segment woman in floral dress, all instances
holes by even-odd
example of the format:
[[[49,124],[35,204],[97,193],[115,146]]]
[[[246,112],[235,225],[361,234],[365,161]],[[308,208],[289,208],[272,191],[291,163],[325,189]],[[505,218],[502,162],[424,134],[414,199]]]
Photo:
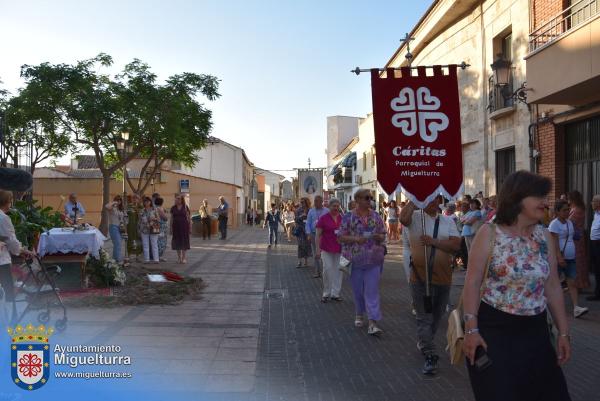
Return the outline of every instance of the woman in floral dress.
[[[569,326],[557,269],[557,252],[556,245],[547,229],[539,223],[544,216],[547,197],[552,185],[548,178],[525,171],[517,171],[506,178],[499,193],[495,224],[486,224],[478,232],[473,242],[463,292],[463,318],[465,325],[464,349],[471,384],[476,401],[571,401],[561,366],[569,360],[571,352]],[[492,365],[478,369],[475,364],[478,348],[486,353]],[[547,318],[548,309],[558,329],[557,339],[551,341]]]
[[[382,219],[379,214],[371,209],[372,196],[369,190],[363,189],[356,192],[355,197],[358,207],[344,215],[339,232],[339,241],[342,245],[342,255],[351,262],[351,271],[350,278],[354,296],[356,316],[354,323],[356,327],[363,327],[363,314],[367,313],[369,323],[368,334],[373,335],[380,335],[383,331],[377,326],[377,322],[381,319],[379,285],[383,266],[385,249],[383,245],[386,230]]]
[[[152,202],[152,198],[146,197],[143,200],[143,208],[139,214],[139,229],[142,239],[142,245],[145,263],[159,263],[158,238],[160,231],[160,218],[158,213]]]

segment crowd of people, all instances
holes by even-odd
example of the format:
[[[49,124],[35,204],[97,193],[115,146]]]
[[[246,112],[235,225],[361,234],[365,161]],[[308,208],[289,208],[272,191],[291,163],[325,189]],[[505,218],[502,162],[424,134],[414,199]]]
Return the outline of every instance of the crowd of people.
[[[177,252],[177,263],[187,264],[187,252],[190,248],[190,235],[192,231],[192,213],[182,194],[176,194],[172,205],[168,210],[164,206],[164,198],[156,192],[149,197],[136,194],[128,195],[126,203],[121,195],[115,196],[112,201],[104,206],[108,216],[108,232],[113,244],[113,259],[120,263],[124,261],[124,251],[126,247],[127,255],[138,261],[141,255],[144,263],[152,263],[156,264],[166,261],[164,254],[167,248],[169,235],[171,239],[171,249]],[[218,207],[213,210],[210,206],[207,199],[204,199],[198,211],[201,226],[202,236],[204,240],[211,238],[211,223],[213,212],[217,216],[220,239],[224,241],[227,237],[229,206],[224,197],[220,195]],[[65,204],[63,215],[64,222],[68,225],[74,224],[85,216],[85,208],[77,198],[77,194],[72,193]]]
[[[291,201],[285,204],[271,204],[271,208],[265,215],[263,228],[268,228],[268,249],[278,244],[278,231],[290,242],[295,236],[297,247],[298,268],[306,268],[312,265],[312,277],[322,279],[322,291],[320,303],[342,302],[341,294],[344,270],[348,275],[356,308],[354,323],[355,327],[363,327],[366,319],[367,332],[371,335],[379,335],[384,331],[377,325],[381,318],[379,283],[383,269],[384,256],[387,251],[385,244],[388,229],[380,215],[373,209],[374,200],[369,190],[358,190],[345,211],[337,198],[329,198],[326,208],[322,195],[313,196],[314,205],[308,197],[301,198],[297,204]],[[340,263],[352,260],[343,269]]]
[[[302,198],[298,204],[272,205],[264,223],[269,226],[269,247],[276,243],[276,231],[280,225],[289,242],[296,236],[298,268],[312,266],[314,278],[322,277],[321,302],[340,301],[343,276],[347,273],[354,300],[354,326],[367,326],[368,335],[382,335],[379,287],[388,244],[401,241],[417,330],[417,348],[424,357],[423,374],[436,375],[440,353],[436,348],[435,338],[442,321],[454,303],[464,304],[462,316],[465,333],[463,349],[476,400],[570,400],[561,367],[570,359],[570,334],[563,292],[569,295],[573,318],[583,317],[589,309],[581,305],[579,293],[590,286],[588,262],[590,253],[596,277],[600,277],[600,195],[594,196],[591,205],[593,216],[589,230],[585,230],[586,207],[579,192],[573,191],[555,200],[548,199],[552,183],[546,178],[523,170],[508,176],[497,196],[484,197],[482,192],[450,202],[439,195],[421,210],[411,202],[382,202],[377,213],[370,190],[358,191],[346,210],[342,210],[339,200],[331,198],[325,208],[322,197]],[[467,271],[461,302],[449,299],[453,274],[457,269]],[[597,279],[594,291],[586,300],[600,301],[600,284]],[[527,360],[527,365],[515,360],[515,354]]]
[[[281,239],[296,240],[298,268],[312,267],[312,277],[322,279],[321,303],[340,302],[345,274],[352,291],[355,311],[352,324],[358,328],[366,326],[368,335],[381,336],[380,281],[389,244],[401,241],[416,327],[417,348],[424,357],[423,374],[436,375],[439,357],[435,337],[444,317],[453,303],[450,299],[453,272],[457,269],[467,270],[461,301],[464,330],[463,351],[476,400],[570,400],[561,366],[570,359],[570,332],[563,292],[568,292],[574,319],[584,316],[589,310],[580,304],[580,291],[591,287],[588,265],[591,259],[596,280],[593,294],[587,297],[588,301],[600,301],[600,194],[594,196],[590,206],[586,205],[577,190],[550,201],[551,182],[548,178],[520,170],[506,178],[497,196],[485,197],[480,193],[450,203],[440,195],[420,209],[412,202],[382,202],[378,212],[370,190],[358,190],[345,210],[337,198],[329,198],[326,207],[322,196],[300,198],[299,203],[272,204],[262,218],[262,227],[268,231],[267,248],[277,246]],[[187,263],[186,253],[190,248],[191,212],[182,195],[177,195],[168,211],[163,207],[164,199],[158,194],[143,198],[133,194],[125,204],[119,195],[106,205],[114,259],[121,261],[123,234],[127,234],[127,248],[130,255],[143,255],[143,262],[160,263],[167,245],[167,234],[171,235],[171,248],[177,252],[179,263]],[[11,203],[11,192],[0,191],[0,280],[4,281],[11,254],[30,254],[18,242],[6,212]],[[218,208],[212,209],[205,199],[199,211],[204,239],[210,239],[210,221],[213,211],[218,217],[221,240],[227,237],[228,203],[220,196]],[[72,193],[64,209],[65,219],[75,222],[86,213],[84,207]],[[260,214],[249,208],[247,223],[255,224]],[[586,231],[586,216],[591,206],[591,224]]]

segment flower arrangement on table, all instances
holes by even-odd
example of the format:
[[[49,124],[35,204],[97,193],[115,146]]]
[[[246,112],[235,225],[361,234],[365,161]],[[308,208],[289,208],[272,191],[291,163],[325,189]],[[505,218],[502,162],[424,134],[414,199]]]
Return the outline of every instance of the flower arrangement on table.
[[[108,252],[104,249],[99,249],[99,260],[92,255],[88,255],[85,268],[86,274],[86,280],[87,286],[94,286],[98,287],[105,286],[121,286],[125,285],[126,279],[126,275],[123,266],[109,256]]]

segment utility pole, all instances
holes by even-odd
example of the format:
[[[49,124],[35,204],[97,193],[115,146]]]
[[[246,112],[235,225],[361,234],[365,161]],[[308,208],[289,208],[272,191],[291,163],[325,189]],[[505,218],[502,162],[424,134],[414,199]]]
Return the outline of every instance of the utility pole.
[[[308,161],[308,167],[310,170],[311,166],[311,160],[309,156]]]

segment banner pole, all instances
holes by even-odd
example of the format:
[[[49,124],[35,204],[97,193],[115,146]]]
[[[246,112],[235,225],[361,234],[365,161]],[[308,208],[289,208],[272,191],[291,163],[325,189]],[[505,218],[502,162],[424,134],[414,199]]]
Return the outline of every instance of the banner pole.
[[[429,272],[430,268],[428,258],[427,245],[424,244],[424,253],[425,275],[425,296],[423,297],[424,307],[425,313],[432,313],[433,308],[433,304],[431,294],[430,276]],[[424,212],[425,214],[423,207],[421,210],[421,220],[422,234],[426,235],[425,221]]]
[[[392,68],[392,67],[387,68],[388,69],[396,70],[400,70],[403,68],[413,69],[424,68],[435,68],[433,67],[448,68],[455,65],[449,64],[447,65],[441,65],[437,66],[433,65],[429,66],[414,66],[410,65],[405,67],[396,67]],[[373,68],[369,69],[365,69],[357,67],[349,72],[359,75],[364,72],[372,72]],[[471,66],[471,65],[463,61],[455,66],[459,67],[463,70]],[[387,69],[385,68],[374,68],[380,72],[383,72]]]

